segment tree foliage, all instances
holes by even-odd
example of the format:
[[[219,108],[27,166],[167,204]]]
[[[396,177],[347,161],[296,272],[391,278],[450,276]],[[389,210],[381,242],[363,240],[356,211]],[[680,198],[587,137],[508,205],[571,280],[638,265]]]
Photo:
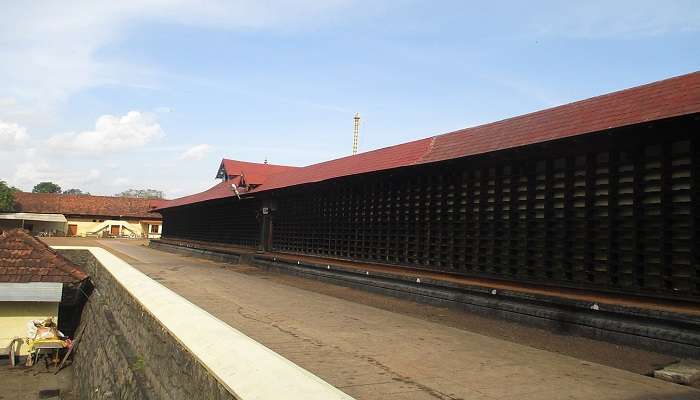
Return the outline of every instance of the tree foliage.
[[[14,193],[19,191],[16,187],[8,186],[5,182],[0,180],[0,212],[14,212]]]
[[[89,196],[91,194],[88,192],[84,192],[80,189],[74,188],[70,188],[72,189],[68,189],[62,192],[62,194],[67,195],[85,196]]]
[[[36,185],[35,185],[33,189],[32,190],[33,193],[61,193],[61,187],[58,185],[52,182],[42,182]]]
[[[120,197],[144,198],[151,199],[160,199],[164,198],[164,192],[159,190],[151,189],[130,189],[114,195]]]

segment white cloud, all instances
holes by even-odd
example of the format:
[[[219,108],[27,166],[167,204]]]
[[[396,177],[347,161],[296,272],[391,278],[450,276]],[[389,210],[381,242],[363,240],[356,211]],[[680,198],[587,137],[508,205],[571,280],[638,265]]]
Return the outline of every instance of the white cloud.
[[[129,178],[122,177],[118,177],[112,182],[112,186],[122,186],[126,185],[131,182]]]
[[[11,123],[0,120],[0,151],[10,151],[25,143],[28,137],[25,128],[15,123]]]
[[[179,159],[186,160],[199,160],[206,156],[212,150],[212,146],[205,144],[199,144],[188,149],[179,156]]]
[[[354,0],[274,0],[268,1],[244,0],[216,0],[204,2],[193,0],[126,0],[107,2],[80,0],[70,1],[47,0],[40,2],[3,2],[0,31],[0,98],[10,97],[16,100],[18,110],[13,111],[13,115],[22,115],[26,124],[44,122],[51,119],[56,110],[56,106],[73,94],[92,87],[112,85],[146,88],[158,88],[160,72],[150,66],[135,64],[131,61],[111,59],[98,55],[100,49],[125,39],[134,22],[176,24],[230,30],[275,29],[308,29],[319,25],[350,9]],[[9,114],[0,108],[0,118]]]
[[[160,126],[151,115],[135,111],[131,111],[120,117],[109,115],[103,115],[97,119],[94,130],[77,133],[65,133],[52,136],[46,142],[47,147],[55,151],[77,154],[82,154],[99,156],[142,147],[159,138],[163,137],[164,133]]]
[[[15,99],[11,97],[6,97],[4,98],[0,98],[0,108],[9,107],[7,108],[15,106],[17,102],[16,99]]]
[[[58,184],[65,189],[73,187],[77,187],[94,182],[100,178],[101,172],[97,169],[82,170],[66,169],[62,169],[55,166],[44,160],[35,159],[37,160],[27,161],[22,163],[17,166],[12,182],[22,187],[30,188],[37,183],[45,181],[50,181]]]

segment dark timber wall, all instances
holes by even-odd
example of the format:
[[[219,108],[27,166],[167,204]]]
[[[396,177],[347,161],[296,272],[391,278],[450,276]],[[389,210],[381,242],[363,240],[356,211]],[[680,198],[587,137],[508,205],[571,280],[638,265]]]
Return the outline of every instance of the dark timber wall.
[[[167,218],[167,226],[162,227],[164,237],[228,243],[241,246],[256,247],[260,240],[260,202],[255,199],[248,199],[240,200],[233,198],[229,198],[190,205],[168,210],[161,211],[165,222]]]
[[[700,124],[696,115],[499,152],[429,165],[409,167],[394,171],[357,176],[259,194],[266,205],[272,204],[272,248],[279,251],[393,264],[453,273],[656,296],[700,300],[700,264],[698,260],[699,176],[700,171],[699,142]],[[165,236],[236,243],[248,238],[253,245],[260,223],[253,228],[256,212],[254,200],[221,203],[210,202],[165,213]],[[228,220],[248,212],[246,229],[234,227]],[[197,210],[189,216],[185,209]]]

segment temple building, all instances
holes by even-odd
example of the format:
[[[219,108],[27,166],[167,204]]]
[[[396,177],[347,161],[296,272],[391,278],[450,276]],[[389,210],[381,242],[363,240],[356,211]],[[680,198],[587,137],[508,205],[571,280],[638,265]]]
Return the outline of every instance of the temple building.
[[[266,251],[383,264],[462,275],[561,287],[695,301],[700,300],[700,136],[700,72],[681,76],[516,117],[303,167],[291,167],[223,160],[217,175],[222,181],[207,191],[164,203],[158,210],[164,218],[164,238],[201,243],[222,243]]]

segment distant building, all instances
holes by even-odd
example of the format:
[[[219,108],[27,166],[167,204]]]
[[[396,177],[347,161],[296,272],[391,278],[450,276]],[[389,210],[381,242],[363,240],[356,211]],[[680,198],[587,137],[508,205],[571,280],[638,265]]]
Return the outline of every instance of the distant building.
[[[79,196],[45,193],[30,193],[20,192],[15,194],[15,213],[0,213],[0,229],[23,228],[35,235],[44,234],[51,234],[71,236],[86,236],[137,237],[159,238],[161,233],[162,216],[152,210],[162,204],[164,200],[118,197],[96,196]]]
[[[14,229],[0,233],[0,354],[6,349],[14,338],[23,338],[27,336],[27,323],[32,320],[44,320],[51,318],[61,326],[61,318],[65,317],[69,322],[75,322],[74,307],[78,302],[81,288],[87,281],[88,276],[69,261],[49,248],[48,246],[21,229]],[[20,354],[26,354],[25,346]]]

